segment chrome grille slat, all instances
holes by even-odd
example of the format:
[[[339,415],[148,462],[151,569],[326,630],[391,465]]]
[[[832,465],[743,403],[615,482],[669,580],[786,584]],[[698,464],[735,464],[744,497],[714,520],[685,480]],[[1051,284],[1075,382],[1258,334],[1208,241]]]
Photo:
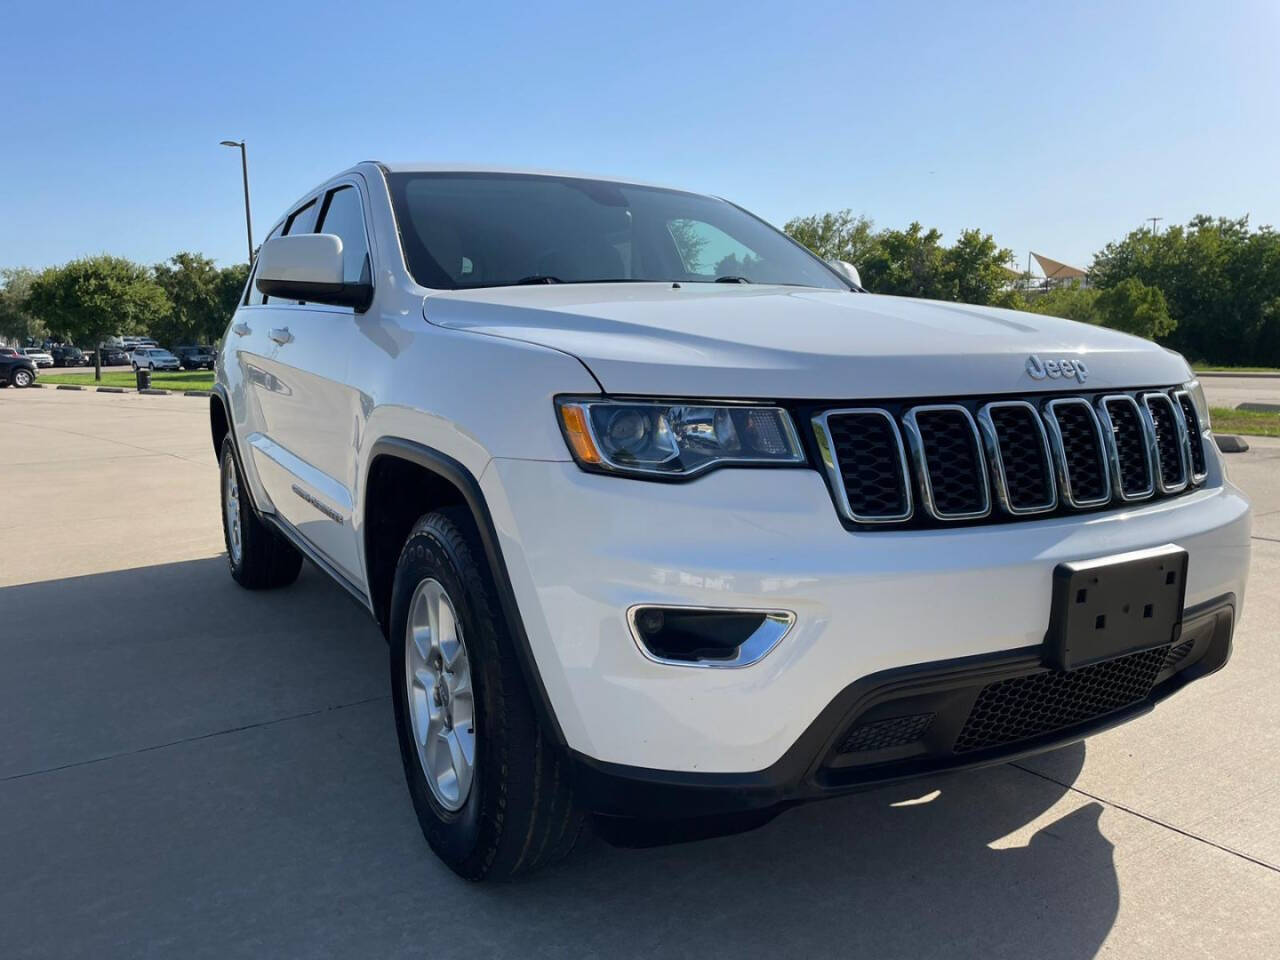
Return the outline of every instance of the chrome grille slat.
[[[1204,449],[1204,432],[1190,394],[1184,390],[1174,391],[1173,396],[1183,415],[1188,439],[1192,476],[1192,484],[1199,485],[1208,477]]]
[[[939,520],[977,519],[990,514],[990,493],[982,442],[972,415],[965,407],[955,404],[935,404],[912,407],[903,418],[925,510]]]
[[[828,411],[812,419],[821,457],[844,516],[859,523],[899,522],[910,518],[913,512],[911,485],[907,470],[907,460],[900,431],[894,418],[885,410],[878,408],[850,408]]]
[[[998,500],[1005,511],[1013,515],[1027,515],[1053,510],[1058,503],[1052,456],[1047,435],[1039,413],[1033,405],[1025,401],[998,401],[986,404],[979,411],[978,420],[982,430]]]
[[[1058,467],[1058,479],[1063,498],[1071,506],[1079,508],[1095,506],[1109,502],[1111,498],[1110,473],[1107,466],[1105,443],[1099,422],[1091,404],[1081,397],[1052,399],[1043,409]]]
[[[1154,437],[1136,401],[1130,395],[1114,394],[1102,397],[1098,404],[1098,414],[1103,430],[1114,489],[1122,500],[1133,501],[1147,499],[1155,493],[1155,465],[1157,460]]]
[[[1141,395],[1142,408],[1145,412],[1147,422],[1155,438],[1157,461],[1156,479],[1162,493],[1179,493],[1188,486],[1188,475],[1189,445],[1187,440],[1185,423],[1178,407],[1167,394],[1160,392],[1148,392]]]

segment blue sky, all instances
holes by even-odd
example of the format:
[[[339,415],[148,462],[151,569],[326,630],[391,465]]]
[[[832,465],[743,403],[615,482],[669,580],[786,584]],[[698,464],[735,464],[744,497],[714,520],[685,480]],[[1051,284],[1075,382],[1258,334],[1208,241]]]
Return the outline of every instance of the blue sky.
[[[1254,2],[1070,3],[651,3],[629,5],[432,3],[120,3],[9,4],[0,34],[0,77],[7,92],[0,144],[0,265],[41,266],[103,250],[151,263],[186,248],[229,262],[245,257],[238,153],[217,145],[222,138],[247,138],[257,238],[292,199],[327,176],[362,158],[497,163],[631,176],[725,195],[779,225],[793,215],[850,207],[889,227],[918,219],[952,237],[962,227],[981,226],[1025,260],[1028,247],[1076,264],[1151,215],[1182,222],[1197,212],[1252,216],[1254,224],[1280,222],[1280,3]]]

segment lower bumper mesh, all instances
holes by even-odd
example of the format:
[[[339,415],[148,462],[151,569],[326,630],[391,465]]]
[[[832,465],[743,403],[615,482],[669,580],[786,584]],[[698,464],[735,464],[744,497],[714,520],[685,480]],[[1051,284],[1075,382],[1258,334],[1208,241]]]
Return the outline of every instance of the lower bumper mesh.
[[[963,753],[1015,742],[1089,721],[1144,700],[1148,696],[1169,652],[1169,644],[1067,672],[1050,671],[1002,680],[987,685],[980,692],[953,747],[954,753]]]

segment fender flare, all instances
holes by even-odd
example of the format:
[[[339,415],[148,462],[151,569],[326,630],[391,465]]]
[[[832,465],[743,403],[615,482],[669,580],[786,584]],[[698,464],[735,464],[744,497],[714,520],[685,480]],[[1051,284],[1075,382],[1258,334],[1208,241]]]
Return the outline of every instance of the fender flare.
[[[445,453],[417,442],[397,437],[382,437],[371,446],[363,479],[363,490],[367,490],[370,471],[380,457],[391,457],[407,461],[441,477],[460,491],[475,523],[513,644],[518,662],[536,714],[558,746],[565,748],[567,743],[544,685],[528,638],[491,514],[478,481],[467,467]]]

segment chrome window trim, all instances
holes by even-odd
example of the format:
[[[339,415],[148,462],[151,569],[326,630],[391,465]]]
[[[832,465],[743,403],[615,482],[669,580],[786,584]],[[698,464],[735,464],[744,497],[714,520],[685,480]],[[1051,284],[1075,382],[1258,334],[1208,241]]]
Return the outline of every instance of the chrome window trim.
[[[1172,392],[1175,410],[1183,415],[1184,428],[1187,440],[1187,459],[1188,469],[1192,485],[1200,486],[1207,480],[1209,456],[1204,448],[1207,431],[1205,426],[1201,423],[1195,402],[1188,390],[1179,389]],[[1193,441],[1190,433],[1190,429],[1185,427],[1186,415],[1181,401],[1184,396],[1196,419],[1196,425],[1202,447],[1202,458],[1206,466],[1206,471],[1199,473],[1194,472],[1194,458],[1192,454],[1192,447]]]
[[[674,604],[658,602],[632,604],[626,611],[626,617],[632,638],[642,655],[650,661],[661,665],[703,669],[735,669],[752,666],[762,660],[777,647],[789,633],[797,620],[796,614],[790,611]],[[660,608],[666,610],[703,611],[727,614],[756,614],[764,617],[763,623],[738,647],[738,655],[730,660],[678,660],[658,656],[648,649],[644,642],[636,620],[639,611],[648,608]]]
[[[1156,482],[1161,493],[1170,494],[1182,492],[1188,487],[1190,480],[1190,452],[1186,428],[1179,406],[1168,393],[1160,391],[1149,391],[1141,394],[1141,405],[1154,441],[1156,430],[1151,409],[1151,400],[1156,399],[1168,404],[1173,413],[1178,436],[1178,447],[1180,455],[1181,481],[1174,484],[1166,484],[1164,480],[1163,469],[1157,468]],[[1157,445],[1157,465],[1161,463]]]
[[[1097,416],[1092,404],[1082,397],[1055,398],[1046,404],[1043,416],[1049,431],[1058,471],[1059,487],[1068,505],[1075,508],[1089,508],[1109,503],[1112,499],[1111,478],[1105,439]],[[1068,405],[1083,406],[1093,423],[1105,493],[1100,497],[1086,500],[1077,499],[1072,490],[1061,428],[1057,418],[1057,409]]]
[[[858,523],[878,524],[883,523],[900,523],[910,519],[915,511],[905,449],[900,429],[894,417],[885,409],[873,407],[857,407],[829,410],[811,419],[819,452],[832,488],[836,494],[838,508],[843,516]],[[882,417],[889,423],[897,446],[899,471],[904,497],[905,510],[902,514],[889,516],[865,516],[856,514],[852,509],[830,433],[828,417],[842,415],[874,415]]]
[[[1128,394],[1107,394],[1098,400],[1098,416],[1103,429],[1103,437],[1112,477],[1112,488],[1122,501],[1129,502],[1141,501],[1152,497],[1156,490],[1156,475],[1158,468],[1158,455],[1154,433],[1136,400]],[[1114,427],[1107,405],[1114,401],[1127,403],[1134,409],[1143,435],[1143,453],[1147,463],[1149,483],[1145,490],[1131,495],[1125,491]]]
[[[937,520],[949,521],[983,518],[991,514],[991,492],[983,440],[972,415],[967,408],[958,404],[933,404],[911,407],[903,417],[903,425],[906,430],[913,462],[918,474],[923,505],[928,513]],[[944,513],[938,510],[934,498],[923,441],[917,419],[918,413],[943,412],[961,412],[968,423],[974,442],[979,478],[982,485],[984,507],[980,510],[955,513]]]
[[[984,441],[998,500],[1002,509],[1011,515],[1020,516],[1048,512],[1057,508],[1058,500],[1054,461],[1046,431],[1039,411],[1026,400],[988,402],[979,409],[978,418]],[[1040,435],[1047,472],[1049,499],[1045,505],[1029,507],[1015,507],[1010,499],[1002,453],[995,424],[990,414],[992,410],[1002,408],[1022,408],[1028,411]]]

